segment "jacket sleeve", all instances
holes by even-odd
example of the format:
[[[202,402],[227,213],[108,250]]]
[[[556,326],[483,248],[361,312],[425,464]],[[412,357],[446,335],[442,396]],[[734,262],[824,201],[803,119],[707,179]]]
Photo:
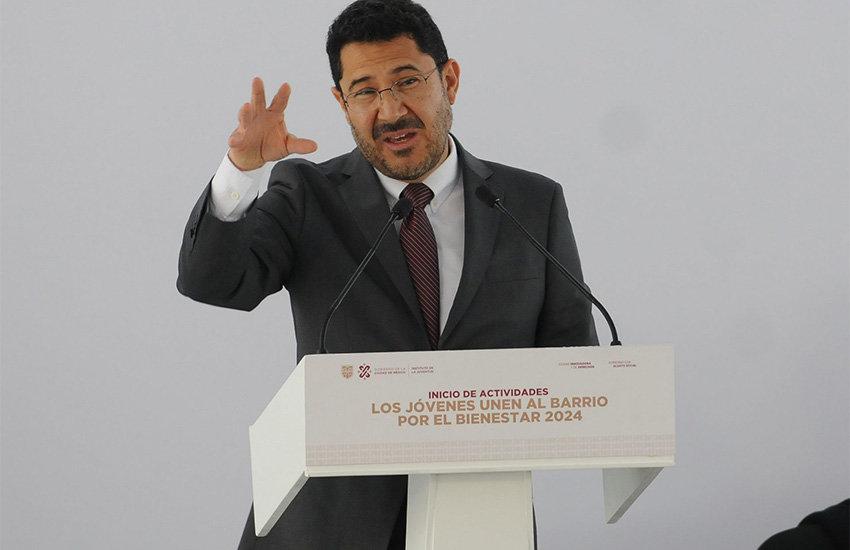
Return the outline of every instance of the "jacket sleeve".
[[[278,165],[272,173],[269,189],[256,200],[241,220],[232,222],[221,221],[208,212],[210,189],[209,184],[194,207],[185,229],[179,258],[177,286],[179,292],[195,300],[214,305],[244,310],[252,310],[267,296],[278,291],[284,286],[295,259],[295,246],[303,219],[304,187],[298,180],[297,172]]]

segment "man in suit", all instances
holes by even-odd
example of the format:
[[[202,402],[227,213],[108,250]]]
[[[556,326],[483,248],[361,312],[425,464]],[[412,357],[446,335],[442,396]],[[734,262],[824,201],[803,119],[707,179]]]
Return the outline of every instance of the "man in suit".
[[[289,292],[295,324],[299,358],[318,349],[319,332],[328,308],[379,232],[400,194],[421,190],[428,196],[398,227],[401,236],[390,234],[335,316],[327,337],[329,352],[596,345],[596,336],[588,302],[496,211],[476,199],[474,190],[483,185],[493,190],[532,233],[579,278],[582,272],[560,185],[542,176],[474,158],[449,133],[461,75],[457,61],[449,59],[439,31],[424,8],[407,0],[358,0],[345,9],[329,28],[327,47],[335,86],[332,91],[351,128],[358,149],[320,164],[290,158],[274,166],[267,191],[257,198],[256,171],[268,162],[315,150],[315,142],[295,137],[286,127],[284,113],[291,89],[284,83],[267,107],[261,80],[254,79],[251,101],[239,110],[239,126],[230,137],[228,154],[191,214],[181,249],[178,284],[180,292],[205,303],[249,310],[284,286]],[[404,547],[406,478],[402,476],[310,479],[267,537],[256,538],[250,516],[239,549],[379,549]],[[436,259],[425,281],[408,245],[411,227],[423,223]]]

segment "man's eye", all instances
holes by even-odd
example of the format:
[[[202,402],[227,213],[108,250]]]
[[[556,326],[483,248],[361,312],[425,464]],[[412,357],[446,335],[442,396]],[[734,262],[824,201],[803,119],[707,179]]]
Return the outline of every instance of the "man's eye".
[[[419,77],[414,76],[400,80],[396,83],[396,86],[401,88],[412,87],[419,83],[420,79]]]
[[[366,89],[360,90],[355,92],[350,95],[356,99],[365,99],[373,97],[378,92],[373,89]]]

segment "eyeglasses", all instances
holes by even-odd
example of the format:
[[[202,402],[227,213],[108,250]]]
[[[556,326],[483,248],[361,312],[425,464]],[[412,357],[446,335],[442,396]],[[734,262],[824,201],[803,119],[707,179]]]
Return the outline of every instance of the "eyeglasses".
[[[344,101],[350,111],[366,112],[376,109],[382,99],[382,93],[389,91],[394,98],[401,101],[421,99],[428,92],[425,85],[430,77],[439,67],[439,65],[427,73],[410,75],[393,82],[391,87],[379,90],[372,88],[366,88],[355,91],[345,96]]]

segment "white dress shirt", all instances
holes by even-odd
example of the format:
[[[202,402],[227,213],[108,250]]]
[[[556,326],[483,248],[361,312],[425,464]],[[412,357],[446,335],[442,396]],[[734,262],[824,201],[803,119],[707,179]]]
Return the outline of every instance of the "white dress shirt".
[[[444,328],[459,285],[464,255],[464,201],[462,176],[456,147],[453,140],[449,139],[449,156],[424,182],[434,193],[434,197],[425,210],[434,232],[437,245],[440,281],[440,328]],[[222,221],[236,221],[242,218],[258,195],[260,187],[267,171],[266,167],[244,172],[234,166],[226,154],[212,180],[211,188],[210,213]],[[376,170],[377,177],[385,191],[390,208],[395,204],[407,183],[390,178]]]

